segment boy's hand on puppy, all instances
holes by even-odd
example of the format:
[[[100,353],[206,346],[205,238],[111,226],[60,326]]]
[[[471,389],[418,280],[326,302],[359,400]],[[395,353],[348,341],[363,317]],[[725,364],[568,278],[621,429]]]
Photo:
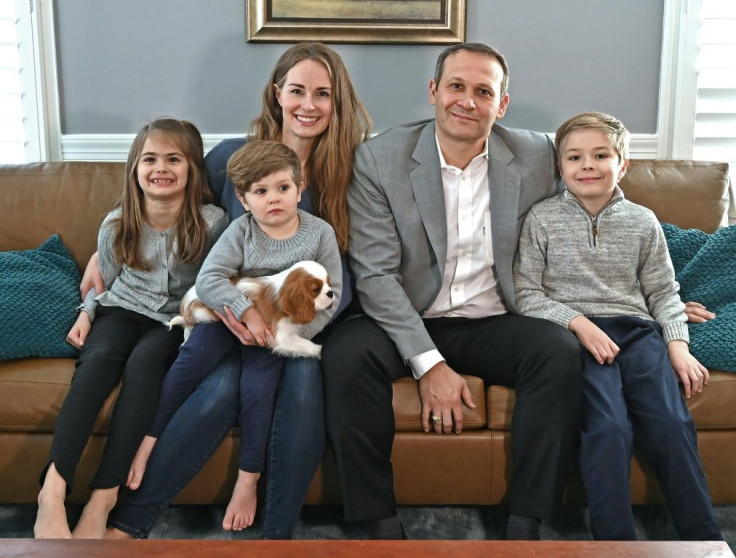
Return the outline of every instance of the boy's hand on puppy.
[[[75,323],[70,330],[66,338],[66,341],[77,349],[81,349],[91,328],[91,321],[89,315],[83,311],[79,313],[79,314]]]
[[[619,352],[619,347],[612,341],[608,335],[586,317],[580,314],[571,320],[567,328],[574,333],[583,345],[592,355],[599,364],[612,363],[615,357]]]
[[[683,386],[686,398],[690,398],[692,394],[702,392],[703,386],[708,384],[709,380],[709,372],[689,351],[689,346],[687,342],[680,340],[673,340],[668,343],[668,350],[671,363],[675,372]]]

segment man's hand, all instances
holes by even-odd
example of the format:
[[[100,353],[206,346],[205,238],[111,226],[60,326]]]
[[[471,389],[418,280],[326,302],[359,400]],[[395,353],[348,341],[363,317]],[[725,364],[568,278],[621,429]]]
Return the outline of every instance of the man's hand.
[[[716,316],[713,312],[708,311],[704,305],[696,302],[687,302],[685,305],[685,312],[690,323],[702,323],[712,319]]]
[[[82,311],[79,314],[75,323],[70,330],[66,338],[67,342],[76,348],[81,349],[91,328],[91,321],[89,316],[86,312]]]
[[[709,380],[709,372],[689,351],[689,346],[685,341],[679,340],[675,340],[668,343],[668,350],[671,363],[675,372],[683,386],[686,398],[690,398],[692,394],[702,392],[703,386],[708,384]]]
[[[98,295],[105,291],[105,287],[99,266],[99,257],[96,251],[91,257],[85,269],[80,286],[80,294],[83,301],[90,289],[94,286],[97,294]]]
[[[470,408],[475,408],[467,382],[443,361],[436,364],[419,379],[419,392],[422,403],[421,421],[425,432],[429,432],[431,425],[435,432],[449,433],[453,431],[459,434],[462,430],[463,424],[462,402]],[[442,417],[440,421],[432,421],[430,426],[430,417]]]
[[[240,341],[243,345],[256,346],[260,345],[244,323],[237,319],[229,308],[225,307],[223,313],[215,312],[220,319],[228,328]],[[274,340],[271,331],[267,327],[265,335],[265,346],[273,346]]]
[[[611,340],[609,336],[591,321],[583,315],[578,315],[569,324],[568,329],[574,333],[582,344],[591,354],[599,364],[612,363],[615,357],[619,352],[619,347]]]

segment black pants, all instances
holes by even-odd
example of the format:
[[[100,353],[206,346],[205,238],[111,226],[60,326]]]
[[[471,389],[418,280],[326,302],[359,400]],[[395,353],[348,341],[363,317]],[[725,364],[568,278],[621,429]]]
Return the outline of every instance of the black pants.
[[[125,482],[134,455],[151,422],[157,406],[161,382],[176,356],[183,337],[182,328],[168,329],[164,324],[134,312],[116,307],[98,306],[94,322],[80,355],[68,394],[61,408],[52,445],[50,460],[67,484],[68,492],[72,488],[75,470],[92,431],[96,418],[106,399],[122,378],[122,386],[114,408],[102,460],[90,485],[92,489],[112,488]],[[45,477],[45,468],[41,480]]]
[[[486,385],[495,384],[516,388],[516,402],[512,426],[512,449],[514,472],[511,484],[511,513],[548,519],[559,501],[568,469],[577,445],[581,406],[580,378],[583,366],[583,350],[572,333],[551,322],[510,314],[482,319],[447,318],[425,320],[425,326],[448,365],[458,373],[482,377]],[[325,380],[327,430],[335,452],[342,485],[345,518],[350,521],[389,517],[396,514],[391,457],[394,429],[391,382],[410,373],[393,343],[381,328],[365,315],[345,321],[332,332],[324,346],[322,363]]]

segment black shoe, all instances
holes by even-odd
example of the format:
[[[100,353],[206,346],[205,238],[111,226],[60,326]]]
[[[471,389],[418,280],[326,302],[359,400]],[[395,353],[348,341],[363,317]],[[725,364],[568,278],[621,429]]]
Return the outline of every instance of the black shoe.
[[[382,518],[371,521],[369,533],[369,538],[373,540],[407,540],[408,538],[401,522],[398,516],[394,516],[389,518]]]

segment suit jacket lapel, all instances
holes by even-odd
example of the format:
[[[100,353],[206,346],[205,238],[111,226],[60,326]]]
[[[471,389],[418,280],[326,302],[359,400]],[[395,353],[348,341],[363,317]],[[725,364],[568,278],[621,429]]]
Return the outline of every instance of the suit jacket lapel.
[[[444,270],[447,247],[446,213],[444,202],[444,196],[436,142],[434,121],[426,126],[421,133],[412,157],[418,165],[408,173],[410,182],[424,227],[435,255],[441,276]]]
[[[517,241],[516,231],[518,218],[518,209],[521,181],[519,172],[511,168],[510,163],[515,157],[498,134],[492,132],[489,138],[489,177],[491,216],[491,227],[494,257],[494,261],[501,285],[507,298],[514,293],[505,292],[511,287],[511,269]]]

